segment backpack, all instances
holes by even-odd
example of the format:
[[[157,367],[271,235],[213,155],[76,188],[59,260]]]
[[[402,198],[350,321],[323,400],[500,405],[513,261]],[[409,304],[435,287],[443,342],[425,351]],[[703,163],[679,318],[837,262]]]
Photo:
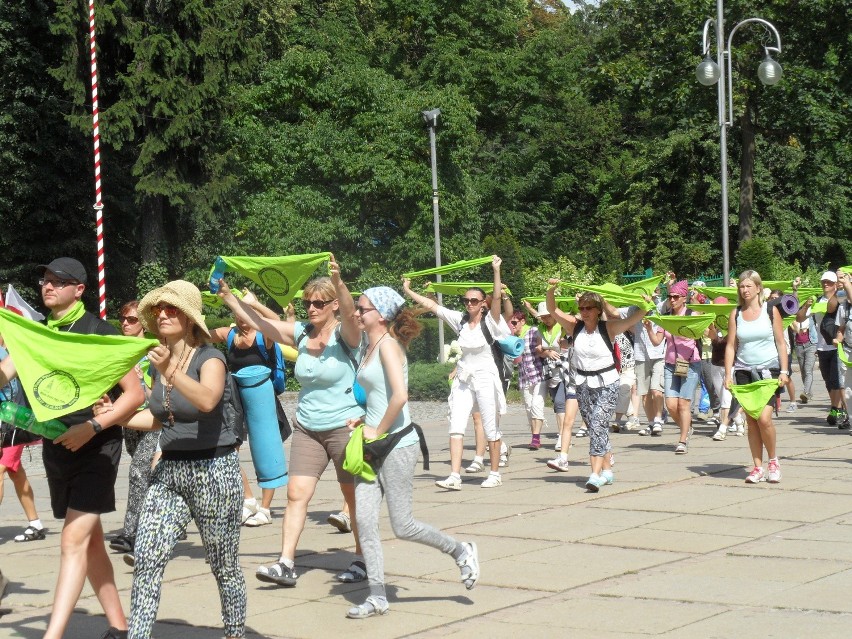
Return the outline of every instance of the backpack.
[[[837,327],[837,314],[840,307],[840,303],[832,313],[825,312],[819,326],[820,333],[827,345],[831,345],[836,337]]]
[[[619,374],[621,371],[621,351],[620,346],[616,343],[614,344],[610,339],[606,327],[607,322],[604,320],[599,320],[597,328],[605,344],[612,354],[613,358],[613,367]],[[577,321],[573,331],[572,337],[574,341],[583,329],[585,324],[581,321]],[[606,372],[609,368],[594,372],[599,373]]]
[[[273,343],[273,352],[275,359],[274,365],[271,364],[269,354],[265,345],[265,339],[260,331],[256,331],[256,345],[263,359],[271,370],[270,379],[273,385],[276,395],[280,394],[286,390],[286,376],[283,358],[283,354],[280,347],[277,343]],[[231,329],[228,334],[227,339],[227,347],[229,351],[232,347],[236,333],[236,329]]]
[[[486,325],[485,317],[482,317],[480,323],[481,329],[489,346],[500,377],[502,387],[505,393],[508,389],[514,373],[514,369],[511,358],[505,356],[499,346],[498,342],[494,339]],[[465,323],[469,319],[463,318]]]

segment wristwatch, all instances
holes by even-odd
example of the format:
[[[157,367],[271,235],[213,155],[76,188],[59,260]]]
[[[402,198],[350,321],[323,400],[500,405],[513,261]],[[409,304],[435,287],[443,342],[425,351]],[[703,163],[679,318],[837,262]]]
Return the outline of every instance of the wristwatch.
[[[88,421],[92,426],[95,434],[101,433],[103,431],[103,427],[93,418],[88,420]]]
[[[779,372],[779,376],[781,375],[790,376],[790,372],[786,370],[782,370]]]

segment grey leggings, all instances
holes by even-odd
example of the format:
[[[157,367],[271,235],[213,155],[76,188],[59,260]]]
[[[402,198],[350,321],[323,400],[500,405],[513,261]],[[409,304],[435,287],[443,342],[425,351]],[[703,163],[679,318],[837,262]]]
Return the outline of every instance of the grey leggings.
[[[379,531],[379,516],[382,498],[386,497],[389,516],[394,534],[399,538],[431,546],[458,559],[464,552],[463,545],[444,533],[413,518],[412,505],[413,477],[419,449],[415,445],[395,449],[389,453],[379,471],[375,481],[368,481],[356,476],[356,517],[360,543],[367,569],[369,589],[372,596],[386,597],[384,583],[383,556]]]
[[[224,457],[200,460],[161,460],[155,469],[141,510],[135,549],[136,563],[132,583],[129,639],[147,639],[151,636],[160,598],[163,572],[177,542],[191,518],[195,520],[213,573],[218,584],[226,637],[244,637],[246,615],[246,583],[238,561],[240,526],[243,491],[237,454],[232,452]]]

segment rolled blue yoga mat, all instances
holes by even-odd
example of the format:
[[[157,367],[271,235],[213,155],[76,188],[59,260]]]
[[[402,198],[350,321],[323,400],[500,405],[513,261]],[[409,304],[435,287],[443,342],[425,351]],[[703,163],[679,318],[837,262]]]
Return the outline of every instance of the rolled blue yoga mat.
[[[523,353],[524,345],[524,339],[514,336],[507,337],[497,340],[499,347],[504,354],[514,358],[519,356]]]
[[[278,424],[276,405],[277,400],[270,378],[270,369],[264,366],[256,365],[246,367],[233,374],[240,393],[249,435],[249,445],[256,475],[260,487],[272,489],[287,485],[289,479],[286,458]]]

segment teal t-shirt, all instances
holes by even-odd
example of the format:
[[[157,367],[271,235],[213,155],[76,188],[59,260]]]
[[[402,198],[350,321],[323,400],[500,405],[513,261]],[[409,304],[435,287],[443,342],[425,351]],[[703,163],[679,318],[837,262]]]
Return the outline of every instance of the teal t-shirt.
[[[381,362],[380,353],[376,352],[366,366],[362,367],[358,375],[359,384],[364,388],[367,398],[366,424],[373,427],[377,427],[385,415],[391,394],[390,386]],[[394,422],[387,431],[390,434],[403,428],[411,422],[408,403],[406,403]],[[399,441],[396,448],[409,446],[419,443],[419,437],[417,431],[412,431]],[[406,387],[408,383],[408,368],[406,359],[403,369],[404,379]]]
[[[351,390],[355,376],[355,368],[338,340],[343,339],[337,329],[333,331],[326,346],[319,356],[311,355],[307,350],[308,335],[299,341],[299,338],[304,332],[307,323],[297,322],[294,329],[294,338],[299,344],[298,349],[299,353],[295,365],[295,375],[301,386],[296,414],[299,424],[307,430],[318,431],[327,431],[344,427],[347,420],[364,415],[364,408],[358,405]],[[360,360],[360,347],[350,350],[356,362]]]

